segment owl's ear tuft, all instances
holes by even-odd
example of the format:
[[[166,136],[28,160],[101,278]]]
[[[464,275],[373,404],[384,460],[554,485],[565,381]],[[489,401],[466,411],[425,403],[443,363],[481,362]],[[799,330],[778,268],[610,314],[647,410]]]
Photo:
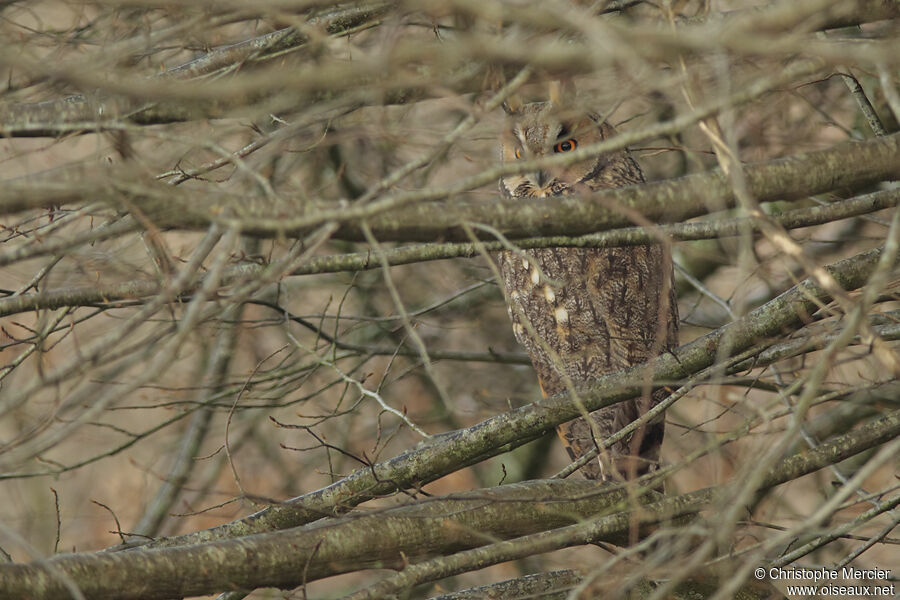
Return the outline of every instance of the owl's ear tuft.
[[[521,97],[517,94],[511,94],[502,104],[502,106],[507,115],[515,115],[519,114],[523,104]]]
[[[554,106],[561,108],[569,108],[576,105],[576,89],[574,81],[571,77],[565,77],[560,79],[550,81],[548,85],[548,97]]]

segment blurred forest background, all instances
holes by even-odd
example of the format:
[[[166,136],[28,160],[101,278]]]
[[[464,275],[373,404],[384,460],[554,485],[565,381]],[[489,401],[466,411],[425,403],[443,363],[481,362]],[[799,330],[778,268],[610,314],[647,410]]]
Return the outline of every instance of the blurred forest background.
[[[0,597],[91,598],[249,597],[253,598],[426,597],[669,597],[688,590],[709,598],[782,597],[787,581],[756,581],[752,567],[897,567],[900,403],[896,277],[900,159],[900,8],[891,0],[626,0],[323,2],[314,0],[198,1],[0,1]],[[633,209],[666,226],[649,234],[674,244],[683,345],[702,340],[648,374],[680,393],[666,413],[666,502],[628,485],[613,508],[554,506],[554,500],[602,502],[577,476],[533,489],[508,484],[552,477],[569,463],[552,427],[575,414],[562,397],[544,413],[534,372],[514,339],[490,255],[507,244],[612,245],[640,233]],[[654,184],[603,200],[601,213],[555,213],[552,199],[518,208],[500,200],[498,142],[509,123],[500,104],[510,96],[544,101],[560,81],[575,84],[577,106],[606,115]],[[474,491],[467,508],[497,505],[483,527],[443,503],[447,494]],[[608,378],[588,400],[635,383],[633,375]],[[591,533],[597,514],[618,524]],[[522,492],[536,513],[509,500]]]

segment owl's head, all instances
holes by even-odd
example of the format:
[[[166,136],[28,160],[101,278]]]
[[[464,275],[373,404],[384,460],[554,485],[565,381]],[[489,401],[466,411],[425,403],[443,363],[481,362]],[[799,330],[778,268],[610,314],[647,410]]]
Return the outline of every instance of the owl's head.
[[[513,127],[504,134],[501,150],[502,162],[509,162],[574,151],[578,147],[595,143],[615,135],[615,129],[597,114],[572,113],[558,108],[551,102],[528,103],[510,111]],[[577,191],[621,186],[642,181],[639,169],[625,150],[592,157],[565,167],[552,167],[528,173],[511,175],[501,178],[501,191],[512,197],[541,197],[561,195]],[[634,171],[633,177],[628,176]]]

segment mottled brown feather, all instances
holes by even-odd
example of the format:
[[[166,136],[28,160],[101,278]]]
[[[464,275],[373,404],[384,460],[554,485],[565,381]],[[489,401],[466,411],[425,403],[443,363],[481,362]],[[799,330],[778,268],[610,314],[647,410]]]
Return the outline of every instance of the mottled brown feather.
[[[549,396],[566,390],[565,375],[576,389],[604,374],[645,361],[652,356],[677,345],[678,317],[672,282],[673,266],[661,245],[601,249],[551,248],[500,252],[497,256],[515,336],[529,353],[543,392]],[[508,177],[501,180],[501,190],[511,197],[550,196],[644,182],[641,169],[626,150],[593,158],[559,171]],[[547,102],[524,105],[511,136],[503,143],[503,160],[514,159],[517,148],[520,155],[539,156],[552,151],[562,133],[584,146],[615,134],[613,128],[594,115],[584,116],[570,124],[556,117],[554,107]],[[657,467],[663,434],[664,421],[659,420],[612,446],[596,460],[581,469],[586,478],[609,480],[620,476],[634,477]],[[557,428],[571,458],[577,459],[661,400],[665,393],[659,389],[648,398],[628,401],[590,413],[599,439],[595,440],[589,424],[582,416]],[[665,323],[660,324],[660,313],[665,314]]]

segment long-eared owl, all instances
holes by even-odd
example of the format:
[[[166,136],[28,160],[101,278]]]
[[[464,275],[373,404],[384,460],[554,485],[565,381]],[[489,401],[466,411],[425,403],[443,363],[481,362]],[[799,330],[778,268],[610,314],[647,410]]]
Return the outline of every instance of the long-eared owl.
[[[499,252],[498,260],[516,340],[528,351],[544,395],[553,395],[566,390],[569,382],[575,389],[604,374],[642,362],[677,345],[678,314],[672,282],[673,266],[669,255],[659,244],[612,248],[558,247]],[[513,113],[513,127],[504,137],[501,156],[504,162],[568,152],[615,135],[614,128],[597,115],[581,113],[570,119],[550,102],[526,104]],[[501,193],[509,197],[548,197],[642,183],[643,172],[627,150],[587,158],[566,167],[503,177],[500,182]],[[665,422],[661,418],[615,444],[581,469],[586,478],[604,480],[635,477],[657,467]],[[592,427],[583,416],[559,426],[558,432],[572,458],[577,459],[658,403],[665,392],[659,389],[649,397],[634,399],[591,412]]]

